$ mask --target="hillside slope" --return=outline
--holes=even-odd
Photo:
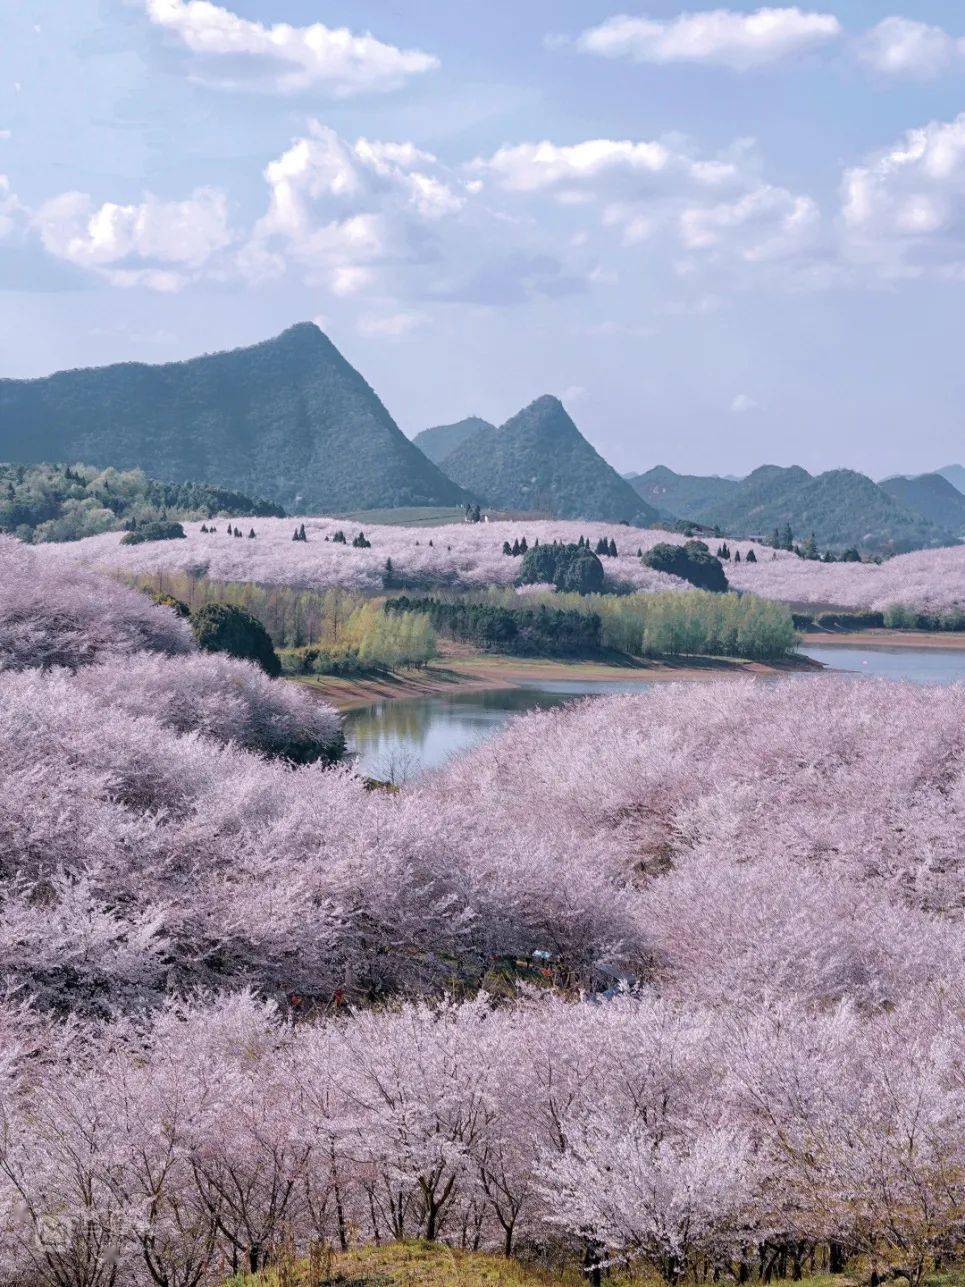
[[[814,477],[801,467],[767,466],[760,467],[734,486],[724,498],[694,508],[686,517],[718,526],[726,533],[733,536],[764,535],[788,525],[799,540],[814,534],[819,548],[837,550],[852,546],[873,554],[888,554],[920,548],[952,544],[955,534],[934,524],[898,501],[866,476],[851,470],[831,470]]]
[[[31,464],[45,460],[83,460],[97,466],[139,467],[155,477],[177,481],[198,480],[264,497],[291,510],[319,512],[407,505],[461,504],[464,494],[404,436],[370,386],[314,324],[302,323],[267,341],[248,347],[158,366],[133,363],[60,373],[34,380],[0,380],[0,459]]]
[[[478,430],[443,460],[442,469],[458,484],[492,506],[550,514],[556,517],[598,519],[647,525],[659,516],[584,438],[557,398],[545,394],[497,429],[488,426]]]
[[[958,464],[952,464],[935,471],[940,475],[950,482],[960,493],[965,494],[965,466]]]
[[[715,503],[724,502],[731,494],[738,484],[733,480],[717,476],[681,475],[664,466],[657,466],[644,473],[626,476],[627,480],[637,493],[651,506],[668,514],[684,519],[692,517],[698,510]]]
[[[481,430],[493,430],[495,426],[479,417],[471,416],[455,423],[427,428],[413,438],[413,443],[433,462],[438,465],[455,450]]]
[[[933,523],[959,535],[965,533],[965,496],[941,473],[931,473],[913,477],[893,477],[884,480],[878,485],[896,501]]]

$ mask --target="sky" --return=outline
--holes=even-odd
[[[555,393],[596,448],[622,472],[663,464],[684,472],[741,474],[763,463],[856,468],[875,476],[926,471],[965,458],[965,9],[959,0],[838,0],[832,5],[726,7],[666,0],[621,8],[621,0],[6,0],[0,6],[0,376],[22,377],[120,361],[164,362],[260,341],[298,321],[315,320],[372,385],[407,434],[474,413],[499,423],[542,393]]]

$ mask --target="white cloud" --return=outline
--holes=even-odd
[[[9,140],[12,136],[12,131],[9,129],[0,129],[0,141],[5,141]]]
[[[407,338],[424,326],[427,320],[425,314],[418,312],[395,312],[387,314],[368,314],[361,317],[358,322],[358,331],[367,338],[379,338],[397,341]]]
[[[217,83],[232,89],[254,81],[287,93],[318,88],[338,98],[365,92],[389,91],[401,86],[411,77],[437,68],[438,59],[419,50],[403,50],[378,40],[370,34],[357,35],[344,28],[329,28],[319,22],[301,28],[285,23],[268,25],[241,17],[207,0],[145,0],[146,14],[151,21],[175,37],[192,53],[210,64],[217,59],[232,59],[232,68],[247,60],[249,75],[238,73],[223,76]],[[270,70],[266,79],[263,74],[264,67]]]
[[[745,413],[757,409],[759,405],[755,399],[746,393],[739,393],[734,398],[730,406],[731,412],[738,414]]]
[[[849,170],[844,175],[842,212],[848,253],[855,259],[872,264],[887,276],[960,275],[965,269],[965,112],[950,122],[935,122],[909,131],[890,148],[872,156],[862,165]]]
[[[741,71],[770,64],[835,39],[841,34],[841,25],[834,15],[791,8],[762,8],[750,14],[723,9],[682,14],[669,20],[617,15],[584,32],[576,39],[576,47],[582,51],[611,58],[627,58],[644,63],[692,62],[719,65]]]
[[[200,188],[183,201],[163,201],[148,193],[140,204],[104,203],[97,207],[88,193],[66,192],[43,203],[35,212],[32,220],[48,253],[83,268],[96,271],[118,286],[144,285],[163,292],[177,289],[199,273],[217,252],[229,245],[233,236],[228,224],[226,197],[218,189]]]
[[[735,162],[727,160],[697,160],[668,142],[595,139],[571,145],[558,145],[546,140],[503,147],[489,158],[478,158],[471,164],[476,171],[489,174],[505,189],[517,192],[553,191],[560,200],[568,201],[583,191],[596,192],[621,188],[625,191],[655,191],[673,188],[716,188],[735,181],[739,172]]]
[[[953,37],[941,28],[899,16],[891,16],[880,22],[859,41],[858,50],[860,57],[878,72],[898,77],[932,78],[959,67],[965,67],[965,38]]]
[[[680,218],[681,239],[686,249],[702,251],[719,251],[725,248],[729,254],[750,262],[783,259],[807,250],[813,242],[820,224],[820,212],[814,200],[808,196],[792,193],[784,188],[762,185],[732,202],[685,209]]]
[[[243,271],[254,278],[279,274],[292,259],[308,272],[310,280],[325,282],[338,295],[354,294],[373,286],[380,265],[414,263],[427,255],[433,225],[461,211],[465,197],[448,182],[434,156],[408,143],[389,143],[360,139],[353,144],[341,139],[332,129],[313,122],[309,135],[299,138],[263,172],[269,188],[269,205],[239,259]]]
[[[0,173],[0,238],[6,237],[25,221],[27,214],[26,207],[22,204],[12,189],[8,176]]]

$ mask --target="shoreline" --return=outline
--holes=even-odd
[[[708,680],[724,677],[758,677],[802,673],[815,673],[825,669],[821,663],[797,656],[771,663],[736,659],[687,657],[671,661],[631,659],[621,662],[602,660],[565,660],[480,653],[439,657],[423,668],[356,676],[290,676],[290,682],[300,683],[344,712],[385,701],[403,701],[461,692],[505,689],[523,686],[532,681],[637,681],[641,683]]]
[[[801,634],[801,645],[807,647],[888,648],[914,648],[956,652],[965,650],[965,632],[919,631],[882,628],[857,631],[808,631]]]

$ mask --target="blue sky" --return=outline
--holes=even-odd
[[[356,3],[289,0],[4,0],[0,31],[0,375],[21,376],[123,360],[163,361],[265,339],[295,321],[314,318],[373,385],[407,433],[474,412],[498,422],[544,391],[558,394],[591,441],[621,470],[664,463],[686,472],[743,472],[762,462],[858,467],[876,476],[934,468],[965,456],[962,342],[965,278],[965,11],[950,0],[729,7],[654,0],[640,8],[590,0],[403,0]]]

